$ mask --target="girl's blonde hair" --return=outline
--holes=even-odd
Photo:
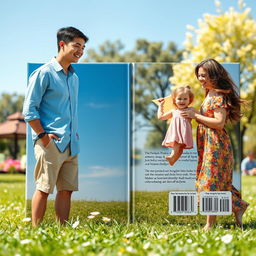
[[[189,95],[189,104],[191,104],[192,103],[194,98],[194,94],[193,94],[190,86],[188,85],[184,86],[180,86],[174,89],[172,93],[172,103],[176,106],[175,100],[177,96],[177,94],[182,93],[188,93]]]

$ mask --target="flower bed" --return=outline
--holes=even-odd
[[[3,173],[25,173],[25,170],[21,168],[21,162],[20,160],[12,159],[8,159],[0,163],[0,172]]]

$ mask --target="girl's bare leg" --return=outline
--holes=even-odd
[[[211,215],[207,216],[207,222],[203,229],[205,231],[207,231],[211,229],[215,223],[216,221],[216,217],[218,216],[214,215]]]
[[[174,165],[174,164],[179,158],[183,152],[183,145],[181,144],[175,143],[173,147],[173,150],[170,155],[171,156],[167,156],[166,159],[169,163],[170,165]]]

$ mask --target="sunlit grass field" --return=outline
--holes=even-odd
[[[70,215],[71,220],[72,219],[76,219],[78,215],[82,223],[86,221],[91,212],[99,211],[103,217],[111,216],[111,218],[116,220],[119,223],[127,223],[128,217],[129,219],[128,212],[128,203],[126,202],[121,202],[113,201],[107,202],[89,201],[85,201],[74,200],[72,203]],[[54,200],[48,200],[47,206],[47,210],[45,216],[45,221],[49,223],[50,222],[55,222],[54,209]],[[27,200],[27,214],[26,214],[29,218],[31,215],[31,200]]]
[[[251,204],[244,216],[244,230],[235,227],[233,217],[220,218],[215,228],[209,232],[202,232],[204,217],[187,217],[188,223],[180,217],[163,220],[161,224],[146,223],[147,217],[161,215],[161,209],[153,211],[149,208],[142,207],[139,212],[141,216],[140,223],[132,224],[119,223],[112,217],[128,206],[117,203],[109,209],[109,205],[98,215],[92,219],[87,218],[91,211],[99,211],[96,204],[85,204],[81,209],[81,202],[74,202],[69,223],[65,226],[60,226],[54,222],[51,212],[53,207],[50,202],[48,214],[43,224],[37,228],[32,228],[30,219],[25,219],[25,175],[0,175],[0,255],[6,256],[11,255],[15,256],[38,255],[133,255],[187,255],[247,255],[256,255],[256,177],[243,177],[242,183],[243,191],[243,198]],[[109,217],[111,221],[105,223],[101,217]],[[121,216],[120,222],[126,216]]]

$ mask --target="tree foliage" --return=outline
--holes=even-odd
[[[0,97],[0,122],[1,122],[5,121],[8,116],[16,112],[21,112],[22,110],[23,105],[24,97],[23,95],[19,95],[16,93],[9,94],[7,93],[3,93]]]
[[[239,11],[237,11],[232,7],[225,12],[221,10],[221,3],[216,0],[218,15],[205,14],[203,18],[198,21],[198,29],[191,26],[186,27],[190,31],[186,33],[185,49],[183,55],[184,59],[183,63],[175,65],[174,70],[174,75],[170,79],[171,82],[177,84],[185,82],[191,84],[197,94],[196,98],[195,107],[202,101],[203,95],[199,90],[200,86],[196,79],[195,75],[190,72],[194,70],[192,63],[197,63],[207,58],[213,58],[220,62],[233,62],[240,63],[240,79],[241,97],[251,102],[251,107],[246,109],[246,112],[241,121],[241,136],[243,138],[249,126],[253,125],[256,121],[255,115],[256,93],[256,71],[255,67],[256,61],[256,51],[255,47],[256,43],[256,22],[250,14],[250,9],[245,7],[243,1],[239,0]]]
[[[162,138],[166,131],[166,122],[160,121],[156,118],[157,107],[152,102],[152,100],[160,97],[164,97],[170,94],[170,89],[171,85],[168,78],[173,75],[172,67],[171,63],[180,61],[182,56],[182,51],[178,49],[174,42],[169,42],[165,48],[163,42],[151,42],[142,39],[136,41],[134,49],[130,51],[125,51],[124,46],[120,41],[112,42],[107,41],[99,47],[98,51],[92,50],[88,50],[88,56],[87,61],[106,62],[136,62],[135,69],[135,82],[133,94],[134,98],[134,107],[136,114],[136,128],[139,129],[148,126],[154,129],[150,134],[151,137],[147,144],[148,147],[156,146],[155,143],[159,146],[159,141],[158,136]]]

